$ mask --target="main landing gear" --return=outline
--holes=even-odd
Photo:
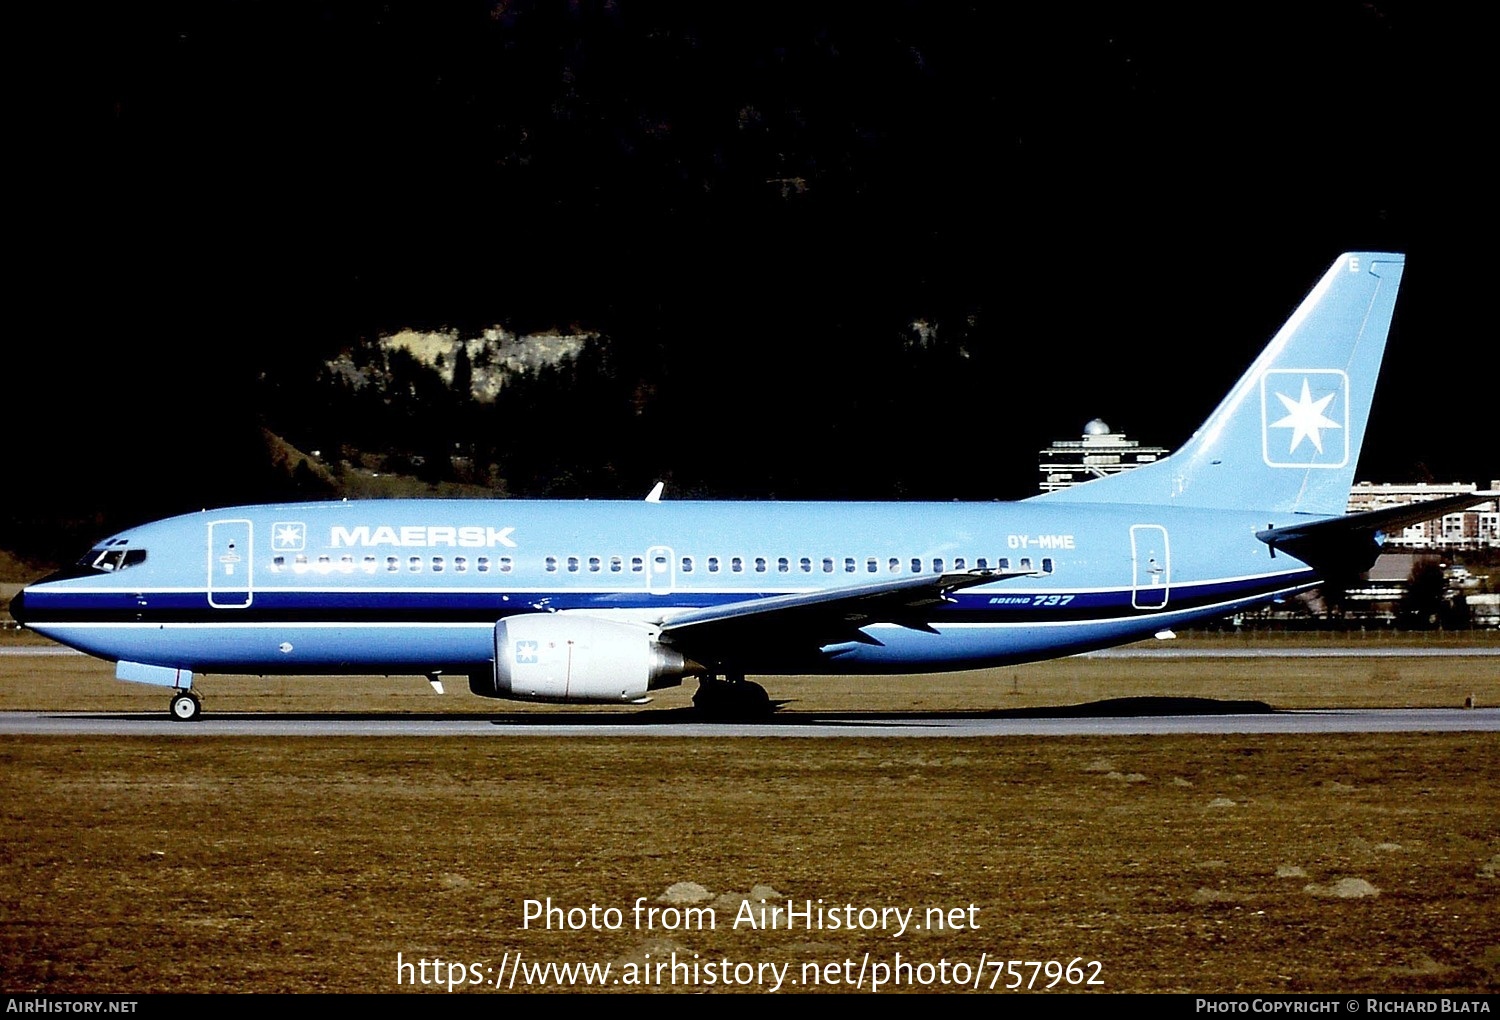
[[[726,674],[725,676],[707,675],[700,677],[698,689],[693,697],[694,707],[705,717],[717,720],[750,720],[767,718],[776,710],[765,689],[759,684],[745,679],[743,674]]]
[[[179,690],[173,694],[169,704],[169,711],[173,719],[180,721],[193,721],[199,718],[201,711],[201,700],[192,690]]]

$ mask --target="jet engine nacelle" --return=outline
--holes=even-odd
[[[679,685],[696,666],[674,650],[660,645],[645,628],[587,616],[562,613],[514,616],[497,622],[494,632],[494,677],[471,676],[471,691],[485,697],[562,702],[640,702],[650,690]]]

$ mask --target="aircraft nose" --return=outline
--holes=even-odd
[[[9,611],[12,617],[18,625],[24,625],[26,622],[24,614],[25,600],[25,595],[24,590],[15,595],[11,600],[9,604]]]

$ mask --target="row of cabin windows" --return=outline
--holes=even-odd
[[[902,573],[908,562],[911,574],[923,573],[928,562],[931,572],[997,569],[1002,572],[1012,570],[1011,558],[933,557],[929,562],[920,558],[880,557],[820,557],[731,557],[707,556],[702,564],[708,573],[772,572],[781,573],[860,573]],[[357,568],[368,574],[384,572],[451,572],[512,573],[515,562],[511,556],[492,557],[396,556],[377,557],[369,554],[359,559],[347,554],[336,559],[324,554],[311,560],[305,553],[291,557],[275,556],[270,571],[353,573]],[[543,560],[546,572],[605,572],[626,573],[642,573],[645,569],[645,557],[548,556]],[[700,562],[691,555],[680,557],[681,573],[696,573]],[[1032,557],[1020,557],[1016,569],[1027,573],[1034,570]],[[1040,560],[1040,573],[1053,573],[1055,561],[1049,556]],[[660,571],[668,566],[665,555],[656,557],[655,566]]]
[[[928,561],[914,557],[907,561],[900,557],[810,557],[729,557],[709,556],[702,559],[702,565],[708,573],[772,572],[781,573],[858,573],[902,573],[908,561],[911,574],[919,574],[925,571],[924,562],[930,562],[930,572],[965,571],[971,569],[1008,571],[1012,569],[1010,557],[997,558],[956,556],[950,560],[937,556]],[[619,573],[625,570],[625,558],[618,556],[609,557],[549,556],[543,561],[547,572],[605,572]],[[694,573],[700,565],[697,558],[687,555],[680,557],[681,573]],[[629,571],[637,573],[644,571],[644,557],[636,556],[629,559]],[[1028,572],[1034,570],[1032,557],[1020,557],[1017,569]],[[1041,560],[1040,572],[1053,573],[1054,561],[1050,556]],[[665,555],[658,555],[653,562],[657,570],[665,570],[668,565]]]

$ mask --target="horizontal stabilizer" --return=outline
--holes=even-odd
[[[1327,574],[1353,574],[1368,569],[1374,562],[1388,532],[1495,499],[1500,493],[1480,491],[1411,504],[1404,504],[1354,514],[1280,526],[1272,526],[1257,532],[1256,537],[1271,547],[1273,553],[1284,551]]]

